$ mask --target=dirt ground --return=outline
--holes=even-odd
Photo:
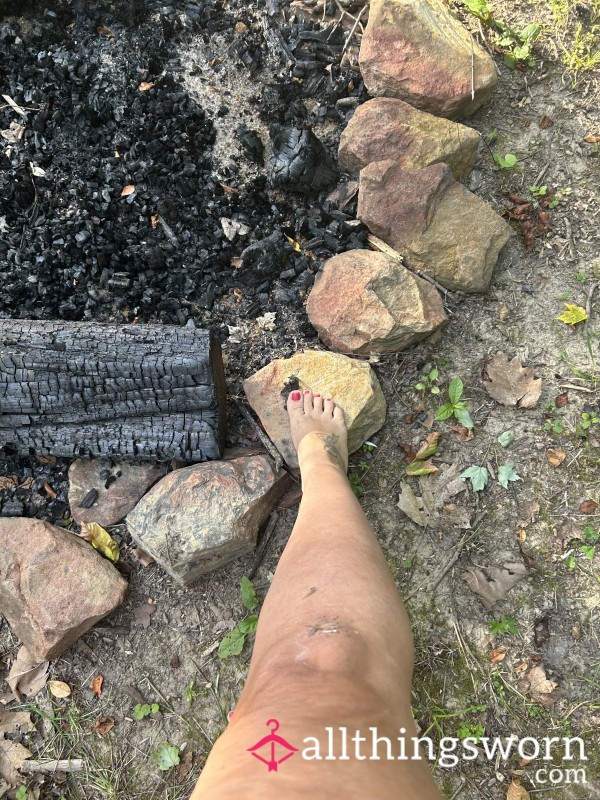
[[[600,421],[584,426],[599,411],[600,271],[599,229],[600,144],[584,140],[600,133],[598,73],[566,71],[559,39],[569,48],[573,31],[600,10],[597,0],[570,6],[568,20],[559,29],[549,2],[520,3],[497,0],[493,14],[517,27],[536,20],[545,27],[531,67],[509,71],[497,55],[501,80],[491,103],[468,122],[484,136],[482,159],[466,184],[501,212],[509,205],[508,192],[542,206],[549,195],[559,202],[547,210],[552,224],[527,251],[515,222],[515,234],[501,255],[488,295],[448,298],[449,323],[441,335],[394,356],[373,361],[389,406],[386,426],[351,461],[352,482],[374,527],[407,606],[414,630],[417,654],[412,708],[422,734],[438,740],[444,736],[582,737],[588,761],[553,762],[563,773],[555,786],[535,778],[540,762],[464,762],[453,768],[434,767],[434,775],[445,797],[502,799],[515,776],[535,798],[600,798],[600,657],[599,653],[600,553],[589,549],[599,528]],[[185,798],[244,683],[252,645],[222,663],[217,652],[220,641],[247,613],[240,600],[240,581],[252,563],[251,555],[203,578],[194,589],[181,590],[155,565],[144,567],[134,561],[126,604],[51,665],[51,675],[74,688],[71,700],[53,700],[42,692],[28,705],[39,725],[35,743],[38,757],[83,758],[84,771],[58,781],[48,778],[23,779],[34,798]],[[443,533],[414,525],[397,506],[401,480],[418,492],[418,479],[404,476],[406,449],[416,450],[430,430],[442,433],[435,465],[486,466],[490,483],[479,493],[470,488],[453,501],[468,508],[473,528]],[[498,352],[518,357],[544,381],[539,404],[530,410],[502,406],[487,395],[481,376],[488,359]],[[528,574],[489,612],[461,577],[467,567],[495,567],[512,561],[526,565]],[[469,441],[447,421],[433,420],[455,375],[460,376],[475,428]],[[274,536],[253,585],[262,598],[294,522],[296,509],[281,510]],[[151,756],[164,741],[181,748],[180,765],[167,773],[159,771]],[[239,381],[259,365],[248,358],[242,372],[237,358],[226,367],[232,396],[239,392]],[[567,302],[588,309],[588,320],[573,327],[557,320]],[[254,326],[247,348],[268,356],[271,333]],[[415,383],[436,366],[441,395],[415,391]],[[0,653],[5,663],[18,645],[5,624],[0,630]],[[520,479],[503,488],[497,480],[499,466],[511,460]],[[522,677],[538,665],[550,682],[532,689]],[[157,703],[160,711],[138,721],[132,717],[135,704]],[[150,598],[156,609],[145,628],[135,611]],[[567,766],[586,769],[586,784],[568,783]],[[102,716],[115,720],[115,727],[103,737],[92,729]],[[493,156],[517,155],[517,166],[498,170]],[[91,679],[99,673],[105,677],[101,700],[92,697]],[[303,345],[306,340],[289,333],[286,344],[290,350]],[[515,440],[504,450],[497,436],[512,430]],[[564,460],[556,467],[549,462],[550,448]],[[530,188],[547,186],[546,194],[535,197]],[[251,441],[250,427],[241,431]]]

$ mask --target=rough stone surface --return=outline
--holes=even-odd
[[[105,527],[118,523],[131,511],[150,486],[166,474],[166,467],[149,464],[134,465],[128,462],[115,462],[104,459],[76,459],[69,468],[69,503],[73,519],[78,523],[87,522],[95,522]],[[95,493],[97,497],[89,507],[79,507],[82,501],[86,506]]]
[[[349,453],[357,450],[369,436],[379,430],[385,421],[386,409],[385,399],[376,376],[367,362],[353,359],[343,355],[328,352],[305,350],[288,359],[275,360],[244,381],[244,389],[250,404],[259,417],[268,435],[275,444],[289,466],[295,469],[298,465],[297,456],[291,440],[288,415],[284,405],[288,392],[295,388],[302,390],[309,388],[324,395],[331,396],[344,412],[348,433]]]
[[[444,117],[461,118],[472,114],[489,99],[497,83],[497,74],[493,60],[473,39],[464,26],[452,16],[443,0],[372,0],[367,28],[362,40],[359,60],[361,73],[369,93],[374,96],[395,97],[406,101],[418,108]],[[472,80],[472,54],[474,61],[474,80]],[[472,85],[476,96],[472,100]]]
[[[473,167],[477,158],[480,135],[478,131],[463,125],[418,110],[399,99],[382,97],[370,100],[358,107],[341,136],[338,155],[340,166],[347,171],[360,170],[368,164],[379,160],[394,160],[405,168],[420,168],[439,162],[448,164],[456,178],[464,178]]]
[[[490,206],[453,179],[450,169],[445,165],[437,164],[418,170],[405,170],[390,160],[371,163],[360,174],[360,187],[357,215],[373,233],[402,254],[410,265],[421,270],[435,279],[447,289],[473,293],[486,291],[491,280],[492,272],[500,251],[511,235],[511,228]]]
[[[331,349],[347,353],[361,354],[397,352],[422,339],[440,327],[447,320],[441,297],[433,285],[413,274],[398,262],[384,254],[367,250],[352,250],[335,256],[326,262],[308,298],[307,311],[310,320],[324,343]]]
[[[118,606],[123,600],[127,583],[115,568],[86,542],[75,535],[44,521],[19,517],[10,519],[0,519],[0,610],[32,656],[40,661],[55,658],[66,650],[79,637]]]
[[[181,585],[189,586],[205,573],[223,566],[232,560],[251,551],[256,543],[258,531],[288,487],[288,475],[283,471],[277,476],[272,459],[264,455],[253,455],[225,461],[208,462],[173,471],[166,476],[147,493],[127,517],[128,530],[139,546],[150,555]]]

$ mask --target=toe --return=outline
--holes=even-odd
[[[298,390],[294,390],[288,395],[287,404],[287,409],[289,413],[300,411],[304,410],[303,398],[302,393]]]
[[[330,417],[333,416],[334,406],[333,400],[327,396],[324,401],[324,411],[325,415]]]
[[[335,406],[333,413],[333,418],[337,421],[343,423],[344,421],[344,413],[342,409],[338,406]]]
[[[307,414],[311,413],[313,409],[313,392],[309,389],[304,389],[303,395],[304,413]]]
[[[321,393],[315,393],[313,399],[313,408],[314,412],[321,414],[323,413],[323,399]]]

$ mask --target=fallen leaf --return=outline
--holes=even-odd
[[[433,464],[430,460],[425,461],[415,460],[406,467],[406,474],[409,476],[425,476],[434,473],[438,471],[438,467]]]
[[[508,488],[508,483],[521,480],[521,478],[516,471],[514,463],[510,461],[505,464],[498,467],[498,481],[503,488]]]
[[[426,435],[425,441],[423,443],[419,448],[415,456],[416,460],[424,461],[437,453],[440,434],[439,432],[433,432]]]
[[[518,524],[519,528],[526,528],[534,519],[540,510],[540,504],[535,500],[524,502],[519,511],[520,518]]]
[[[93,547],[101,552],[106,557],[114,563],[118,562],[120,555],[119,546],[106,530],[97,523],[93,522],[84,522],[81,526],[82,530],[81,537],[92,544]]]
[[[132,194],[136,191],[136,189],[135,185],[125,185],[120,193],[120,197],[126,197]]]
[[[518,582],[527,575],[528,571],[524,565],[518,562],[509,562],[500,567],[488,567],[484,568],[474,567],[468,567],[466,571],[461,574],[461,578],[465,581],[471,590],[480,597],[483,605],[489,611],[497,601],[506,599],[507,592]]]
[[[541,119],[540,118],[539,127],[541,129],[546,129],[551,127],[554,123],[553,119],[546,115],[543,115]]]
[[[568,392],[563,392],[555,397],[554,403],[556,408],[561,408],[567,405],[569,401],[569,397]]]
[[[401,491],[397,505],[413,522],[422,527],[430,527],[434,529],[444,529],[458,518],[454,506],[450,508],[447,504],[450,499],[466,489],[466,484],[458,475],[458,466],[443,464],[438,472],[430,476],[419,477],[419,485],[422,496],[417,496],[410,486],[402,481],[400,485]],[[470,527],[470,515],[464,508],[465,513],[460,518],[462,522],[458,527],[466,528]]]
[[[553,467],[558,467],[564,460],[566,456],[565,451],[558,449],[553,449],[551,448],[547,450],[547,457],[549,464]]]
[[[497,438],[498,443],[504,448],[507,448],[513,442],[515,438],[515,433],[511,430],[507,430],[500,434]]]
[[[598,503],[590,499],[586,499],[579,504],[578,510],[582,513],[587,514],[591,514],[595,512],[598,507]]]
[[[571,637],[577,641],[582,638],[581,637],[581,629],[579,625],[574,625],[571,630]]]
[[[493,663],[498,663],[504,660],[506,656],[506,648],[495,648],[490,652],[489,656],[489,660]]]
[[[92,726],[92,730],[99,734],[101,736],[105,736],[115,725],[115,721],[112,717],[104,716],[97,719]]]
[[[18,771],[26,760],[33,754],[30,751],[18,742],[0,738],[0,776],[9,784],[14,786],[22,782]]]
[[[599,143],[600,141],[600,135],[589,134],[585,136],[583,140],[588,143]]]
[[[524,562],[527,567],[533,567],[535,563],[535,558],[523,549],[522,542],[519,538],[519,550]],[[525,531],[522,532],[525,533]]]
[[[32,658],[24,646],[22,646],[19,651],[15,660],[6,679],[11,690],[16,699],[20,701],[23,695],[30,698],[36,695],[46,684],[49,662]]]
[[[523,672],[527,670],[528,666],[527,662],[522,661],[524,662],[520,662],[514,669],[514,672],[519,673]]]
[[[248,26],[244,23],[240,21],[235,24],[234,29],[237,33],[243,33],[247,32],[248,28]]]
[[[66,698],[70,696],[72,692],[70,687],[65,682],[57,680],[50,680],[47,685],[52,695],[57,698]]]
[[[3,490],[15,488],[18,484],[18,479],[14,476],[0,476],[0,490]]]
[[[459,423],[457,423],[451,428],[451,432],[454,433],[455,437],[458,442],[462,442],[469,441],[474,438],[474,434],[472,429],[469,429]]]
[[[530,795],[528,791],[517,781],[513,779],[508,787],[507,793],[506,800],[530,800]]]
[[[517,405],[522,408],[534,408],[541,394],[542,380],[534,378],[534,369],[530,367],[524,369],[517,355],[510,362],[505,353],[497,353],[487,366],[488,381],[484,381],[484,385],[489,395],[498,402],[507,406],[513,406]]]
[[[46,482],[42,485],[44,490],[52,499],[57,499],[57,494],[55,490]]]
[[[173,656],[170,662],[170,666],[174,669],[179,669],[181,665],[180,659],[178,655],[174,655],[176,656]]]
[[[190,750],[186,750],[181,756],[179,765],[176,768],[173,774],[175,784],[181,784],[187,778],[193,767],[193,752]]]
[[[532,699],[548,708],[554,704],[558,698],[556,691],[559,684],[555,681],[547,678],[544,667],[540,664],[538,664],[531,667],[531,668],[524,677],[524,681],[528,683],[528,691]]]
[[[91,684],[93,695],[96,699],[100,699],[102,694],[102,690],[104,678],[101,674],[97,674],[93,679]]]
[[[460,477],[464,479],[469,479],[471,482],[472,488],[474,492],[482,491],[486,486],[489,480],[489,475],[488,470],[484,467],[473,465],[460,473]]]
[[[575,325],[587,319],[588,315],[586,311],[583,307],[571,304],[565,303],[566,311],[555,319],[569,325]]]
[[[150,618],[155,612],[157,607],[156,604],[145,603],[135,608],[134,613],[135,620],[142,625],[144,629],[148,628],[150,624]]]
[[[156,229],[160,221],[160,216],[157,214],[153,214],[150,216],[150,220],[152,229]]]
[[[0,136],[11,144],[17,144],[23,137],[25,133],[25,127],[14,121],[10,123],[9,128],[0,130]]]
[[[139,84],[138,89],[141,91],[146,91],[150,90],[155,86],[154,82],[146,82],[144,81]]]

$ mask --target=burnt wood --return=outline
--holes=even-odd
[[[0,445],[22,454],[66,456],[115,456],[135,458],[200,461],[222,457],[225,437],[225,382],[220,346],[209,331],[162,325],[105,325],[94,323],[0,319]]]

